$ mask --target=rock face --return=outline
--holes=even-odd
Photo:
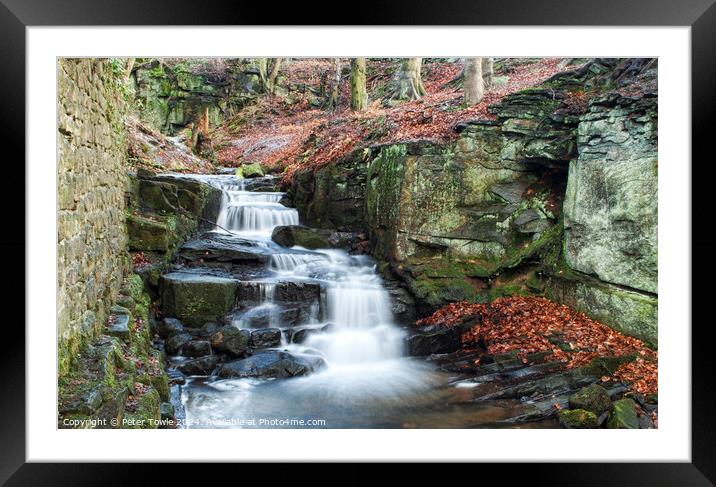
[[[540,293],[576,308],[625,333],[657,346],[657,106],[655,61],[642,59],[594,59],[578,69],[558,73],[541,85],[510,94],[488,109],[496,120],[474,120],[457,125],[458,139],[446,142],[416,141],[358,149],[344,159],[315,171],[298,172],[288,195],[304,221],[313,226],[365,228],[370,237],[370,249],[384,274],[402,278],[415,299],[419,316],[453,301],[490,301],[503,295]],[[637,75],[640,89],[628,96],[615,89],[629,84]]]
[[[263,351],[244,359],[223,364],[218,371],[219,378],[243,378],[247,377],[280,378],[300,376],[313,372],[324,366],[324,362],[320,357],[298,356],[286,352],[276,351]]]
[[[417,143],[379,147],[369,167],[366,209],[370,235],[376,257],[391,262],[395,271],[405,279],[414,295],[431,310],[454,300],[486,300],[497,296],[490,292],[490,278],[543,252],[559,240],[560,183],[542,175],[542,169],[533,169],[520,159],[499,126],[487,122],[466,125],[456,143],[448,145]]]
[[[163,275],[160,282],[163,315],[178,318],[188,326],[199,327],[208,322],[221,320],[234,306],[236,298],[237,284],[236,280],[205,275],[197,275],[176,272]]]
[[[597,276],[603,281],[653,293],[657,293],[657,176],[658,168],[657,145],[657,101],[655,97],[646,97],[636,100],[613,95],[592,103],[588,114],[582,116],[578,130],[579,157],[570,163],[569,180],[564,204],[565,258],[571,269]]]
[[[194,121],[202,109],[208,110],[210,126],[215,126],[241,108],[261,91],[258,67],[247,61],[238,60],[229,62],[225,75],[212,74],[210,67],[187,61],[171,64],[154,59],[137,65],[132,72],[132,78],[135,83],[138,98],[142,101],[141,118],[163,132],[172,135]]]
[[[370,151],[359,150],[350,154],[343,159],[320,169],[314,173],[311,169],[297,172],[293,183],[288,190],[288,197],[294,207],[298,210],[302,222],[312,227],[335,229],[342,231],[362,231],[366,225],[365,215],[366,163],[370,155]]]
[[[569,177],[564,206],[565,260],[569,268],[579,272],[559,275],[552,289],[553,294],[564,302],[585,312],[625,333],[642,339],[655,346],[658,342],[657,323],[658,250],[657,235],[658,211],[657,205],[658,169],[657,146],[657,99],[651,95],[635,99],[612,95],[593,101],[589,112],[581,118],[578,131],[579,157],[570,163]],[[599,279],[590,280],[580,274],[589,274]]]
[[[629,335],[642,339],[647,343],[654,346],[658,346],[658,298],[654,296],[610,285],[597,279],[582,275],[564,268],[561,274],[557,273],[550,276],[546,291],[549,298],[584,312],[593,318]]]

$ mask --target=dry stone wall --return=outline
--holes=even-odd
[[[127,182],[125,162],[126,150],[122,118],[124,103],[115,81],[109,61],[93,59],[63,59],[58,62],[58,131],[57,135],[58,157],[57,271],[58,279],[58,327],[60,359],[60,375],[69,367],[69,359],[77,350],[84,337],[95,335],[107,316],[107,312],[120,288],[124,272],[129,271],[125,217],[125,194]]]

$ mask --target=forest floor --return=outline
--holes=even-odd
[[[369,60],[367,72],[367,91],[374,96],[366,111],[358,112],[350,110],[350,81],[348,76],[342,77],[338,107],[332,111],[311,105],[310,94],[321,89],[321,74],[330,70],[329,60],[307,60],[294,63],[287,68],[289,86],[305,86],[303,93],[290,93],[288,97],[262,97],[218,128],[212,133],[219,165],[230,166],[256,162],[284,173],[287,179],[297,168],[322,166],[338,159],[356,149],[372,145],[421,139],[444,141],[457,137],[455,126],[461,121],[494,118],[487,109],[506,95],[539,84],[560,71],[574,69],[575,65],[563,66],[558,58],[511,59],[496,66],[494,84],[486,90],[484,99],[477,105],[466,107],[463,102],[462,88],[459,83],[451,82],[461,71],[461,63],[434,61],[423,65],[423,80],[427,95],[417,100],[404,102],[396,106],[387,106],[378,94],[385,93],[392,76],[393,61]]]

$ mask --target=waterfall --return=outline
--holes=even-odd
[[[280,343],[273,346],[294,356],[319,355],[325,360],[325,367],[306,376],[283,380],[209,380],[205,389],[198,383],[188,385],[192,393],[183,398],[188,417],[212,418],[217,416],[246,417],[282,417],[300,415],[309,410],[315,410],[315,414],[341,416],[340,422],[360,414],[375,415],[377,405],[392,403],[398,408],[406,406],[416,397],[423,397],[430,381],[425,367],[404,357],[404,331],[394,323],[390,298],[376,269],[374,261],[367,256],[349,255],[345,250],[327,249],[308,250],[300,247],[284,248],[269,238],[276,225],[299,224],[298,212],[281,204],[284,192],[249,192],[249,183],[230,176],[198,176],[194,177],[223,190],[217,232],[222,233],[222,245],[230,245],[233,238],[242,252],[255,251],[265,258],[265,264],[251,268],[239,282],[237,305],[231,316],[231,324],[239,328],[276,328],[282,329]]]
[[[268,263],[268,268],[275,271],[282,272],[287,272],[294,271],[299,267],[325,258],[322,254],[279,253],[277,254],[272,254]]]
[[[206,181],[222,190],[222,199],[217,224],[218,229],[225,229],[241,235],[256,236],[268,238],[275,227],[283,225],[295,225],[299,223],[298,213],[295,209],[286,207],[278,203],[285,194],[280,192],[255,192],[247,191],[245,180],[213,177]]]

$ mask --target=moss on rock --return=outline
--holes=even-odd
[[[558,417],[559,423],[564,427],[570,429],[592,429],[598,427],[598,417],[593,412],[582,409],[571,409],[569,410],[559,410]]]
[[[220,321],[235,305],[236,295],[238,284],[236,280],[204,275],[194,275],[175,272],[162,276],[160,283],[163,315],[171,317],[176,317],[189,326],[199,327],[208,322]]]

